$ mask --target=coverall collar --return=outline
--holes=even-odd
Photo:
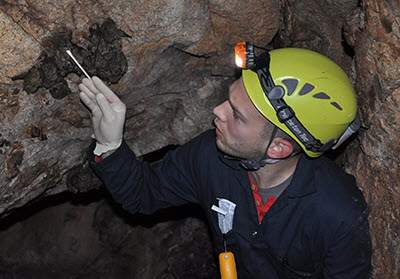
[[[293,177],[292,181],[296,181],[296,185],[293,185],[290,183],[287,189],[287,198],[297,198],[309,195],[316,192],[315,181],[313,176],[308,176],[304,174],[314,173],[312,171],[313,168],[319,168],[313,165],[317,162],[316,161],[307,157],[306,155],[302,154],[297,164]],[[238,171],[247,173],[247,171],[242,167],[240,165],[241,160],[229,156],[218,150],[218,156],[221,161],[228,166]],[[302,187],[295,187],[297,185],[302,185]]]

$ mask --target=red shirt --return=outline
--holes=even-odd
[[[263,205],[262,203],[262,199],[260,193],[259,193],[257,184],[253,182],[252,178],[251,177],[250,172],[248,172],[249,180],[250,178],[251,187],[255,201],[257,211],[260,223],[265,215],[273,204],[277,199],[276,197],[272,196],[271,195]]]
[[[94,160],[96,162],[98,162],[102,160],[103,159],[99,156],[95,155]]]

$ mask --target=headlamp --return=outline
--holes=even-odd
[[[254,46],[252,43],[246,42],[241,42],[236,45],[235,50],[235,60],[236,64],[239,68],[246,69],[252,68],[254,65],[254,57],[255,59],[254,50]]]

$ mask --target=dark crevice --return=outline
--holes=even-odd
[[[276,33],[270,42],[265,48],[269,50],[278,49],[278,48],[282,48],[282,44],[280,34],[280,30],[276,32]]]
[[[66,202],[69,202],[74,205],[87,205],[93,202],[98,201],[104,198],[107,193],[105,187],[98,190],[93,190],[83,193],[62,192],[62,193],[50,196],[45,197],[38,200],[33,201],[27,204],[22,207],[11,210],[8,215],[0,219],[0,231],[5,230],[17,223],[25,221],[39,212],[46,209],[60,205]]]
[[[357,132],[349,137],[347,140],[336,149],[334,150],[330,149],[324,153],[323,157],[324,156],[330,159],[335,162],[340,166],[343,167],[345,162],[344,159],[345,159],[345,155],[347,148],[352,148],[353,144],[358,141],[357,140],[359,132]],[[359,143],[356,145],[359,146]]]
[[[17,224],[18,223],[22,223],[42,211],[68,203],[77,206],[87,206],[95,202],[104,201],[111,207],[114,214],[132,226],[136,226],[138,225],[149,228],[161,222],[180,220],[189,217],[205,220],[205,216],[199,205],[193,204],[189,204],[181,206],[168,208],[160,210],[150,215],[146,215],[138,213],[132,214],[124,209],[117,203],[113,199],[105,187],[101,187],[100,189],[96,189],[83,193],[61,192],[63,193],[45,197],[39,200],[34,201],[20,208],[14,209],[6,216],[0,219],[0,231],[4,231]]]
[[[347,43],[344,33],[344,28],[342,28],[341,33],[342,38],[341,43],[343,47],[344,51],[346,54],[347,55],[353,59],[355,54],[354,46],[351,46],[351,45]]]

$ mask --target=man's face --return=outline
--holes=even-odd
[[[216,117],[214,121],[216,128],[216,139],[218,148],[226,154],[244,159],[252,159],[264,155],[268,140],[269,134],[268,130],[272,130],[272,125],[268,121],[256,108],[251,101],[246,91],[241,77],[232,84],[229,90],[229,98],[225,102],[214,108],[213,112]]]

